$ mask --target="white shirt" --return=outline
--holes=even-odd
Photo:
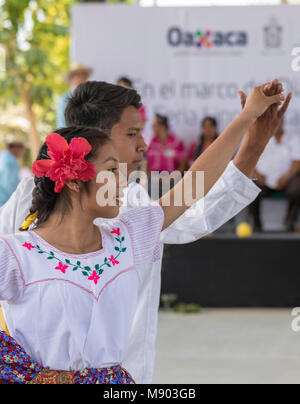
[[[8,328],[11,335],[37,363],[46,368],[61,370],[78,370],[88,368],[103,368],[122,363],[124,358],[136,309],[139,285],[144,282],[145,270],[156,260],[160,260],[160,234],[164,219],[163,210],[159,205],[146,208],[136,208],[128,211],[117,220],[106,220],[99,228],[102,235],[103,248],[96,252],[80,255],[69,254],[58,250],[49,244],[35,232],[31,231],[0,237],[0,300],[4,301],[3,307]]]
[[[290,170],[293,161],[300,161],[300,142],[299,137],[284,134],[281,139],[281,143],[278,143],[275,137],[271,138],[265,150],[261,156],[259,160],[256,168],[258,172],[266,177],[266,184],[269,188],[274,189],[277,187],[277,183],[280,178]]]
[[[167,229],[162,232],[160,238],[161,243],[176,244],[183,244],[193,242],[214,231],[237,214],[258,196],[260,189],[247,177],[237,169],[231,161],[220,179],[202,201],[197,202],[189,210]],[[160,260],[148,266],[145,274],[145,279],[138,292],[138,303],[127,351],[123,365],[131,374],[137,383],[151,383],[153,374],[155,358],[155,344],[156,340],[161,279],[162,253]],[[18,230],[28,212],[31,202],[31,196],[34,185],[32,179],[25,179],[21,183],[7,204],[0,209],[0,234],[11,234]],[[127,208],[140,204],[140,199],[149,198],[144,188],[136,184],[132,184],[128,187],[127,196]],[[126,209],[124,205],[122,212]]]

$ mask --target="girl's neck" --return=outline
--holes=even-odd
[[[45,224],[33,230],[48,243],[59,250],[71,254],[85,254],[97,251],[102,249],[102,237],[98,227],[93,224],[94,218],[88,217],[82,212],[79,214],[72,213],[65,215],[62,220],[60,215],[56,213],[52,214]]]

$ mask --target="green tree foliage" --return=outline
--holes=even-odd
[[[0,0],[0,45],[5,49],[6,59],[6,70],[0,75],[0,104],[3,109],[10,104],[24,104],[27,118],[30,123],[30,130],[29,137],[33,158],[36,154],[41,142],[41,129],[47,125],[55,128],[55,112],[56,96],[67,89],[63,74],[69,69],[69,47],[70,7],[75,0],[26,0]]]

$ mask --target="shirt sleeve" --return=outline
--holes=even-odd
[[[24,285],[24,280],[19,263],[10,246],[8,242],[0,236],[0,301],[6,301],[11,302],[16,300],[19,296],[23,289]]]
[[[8,201],[0,209],[0,235],[6,235],[16,233],[22,224],[26,217],[30,208],[32,201],[32,193],[34,186],[34,179],[31,177],[27,177],[22,180],[19,184],[16,190]]]
[[[137,268],[145,267],[146,265],[160,260],[161,253],[160,234],[164,221],[164,215],[163,210],[160,205],[156,204],[151,206],[136,208],[128,210],[128,211],[120,216],[120,218],[127,226],[133,242],[135,260]]]
[[[222,176],[206,196],[195,204],[170,226],[161,233],[161,242],[169,244],[183,244],[193,242],[216,230],[256,199],[261,190],[246,176],[235,166],[231,161]]]

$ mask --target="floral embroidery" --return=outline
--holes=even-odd
[[[56,267],[55,268],[56,270],[60,270],[64,275],[66,273],[66,269],[70,267],[66,265],[61,264],[63,263],[61,262],[58,263],[60,264]]]
[[[113,255],[109,258],[109,262],[110,260],[113,266],[114,266],[120,263],[119,262],[119,261],[116,260],[113,256]]]
[[[98,276],[96,271],[94,270],[92,274],[88,279],[92,281],[94,281],[94,282],[97,286],[98,281],[100,278],[100,276]]]
[[[115,234],[119,236],[120,236],[120,228],[116,228],[118,229],[113,229],[111,232],[111,234]]]
[[[106,257],[104,259],[104,263],[101,265],[97,263],[93,269],[89,266],[85,266],[79,261],[72,263],[70,259],[66,259],[63,261],[55,255],[53,251],[48,252],[43,250],[39,245],[34,246],[30,243],[25,243],[22,245],[31,251],[34,247],[39,254],[44,254],[48,255],[47,260],[57,260],[59,265],[55,267],[55,270],[60,270],[64,274],[66,274],[66,269],[72,268],[72,271],[76,271],[81,270],[82,275],[86,277],[97,285],[105,269],[113,267],[120,264],[120,260],[119,262],[118,259],[122,253],[126,252],[127,247],[123,247],[123,243],[125,240],[124,236],[121,237],[121,233],[120,228],[111,230],[111,234],[115,234],[120,237],[115,237],[115,240],[119,243],[114,248],[117,253],[117,256],[111,255],[110,258]]]
[[[32,250],[30,249],[36,248],[30,243],[25,242],[22,246],[26,248],[30,251]]]

